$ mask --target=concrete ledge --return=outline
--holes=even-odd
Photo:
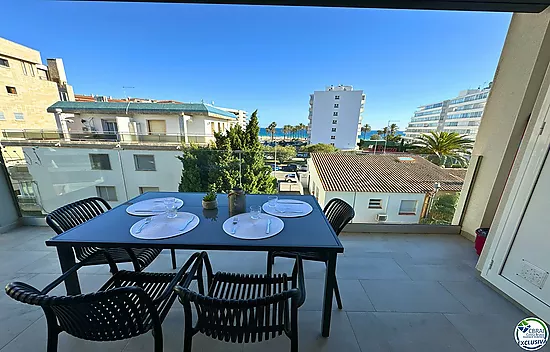
[[[454,234],[452,235],[460,234],[460,226],[456,225],[436,225],[414,224],[378,224],[356,223],[351,223],[346,226],[343,231],[348,232],[371,233],[393,233],[408,234],[406,233],[415,234]]]

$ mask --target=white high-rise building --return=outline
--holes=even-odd
[[[457,97],[449,100],[445,100],[437,103],[421,106],[414,114],[405,132],[406,137],[416,138],[425,133],[436,131],[455,132],[467,136],[471,139],[475,140],[479,126],[491,86],[490,83],[488,87],[481,89],[470,89],[461,91]]]
[[[357,149],[365,101],[365,95],[362,90],[353,90],[353,86],[346,86],[340,85],[326,87],[325,91],[316,91],[310,95],[310,100],[308,132],[308,139],[310,144],[314,144],[321,143],[334,145],[337,149]]]

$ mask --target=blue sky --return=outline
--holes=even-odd
[[[69,82],[74,86],[76,93],[124,96],[123,86],[136,87],[128,90],[126,95],[185,101],[214,101],[216,105],[249,110],[259,109],[260,125],[265,126],[275,120],[277,125],[307,123],[309,94],[328,85],[347,84],[363,90],[367,96],[364,119],[376,129],[383,127],[389,119],[400,120],[399,126],[405,127],[417,106],[453,97],[462,89],[478,87],[493,78],[512,14],[355,9],[202,5],[44,1],[13,1],[2,5],[2,37],[42,51],[42,59],[61,56],[64,60]]]

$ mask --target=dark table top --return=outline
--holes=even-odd
[[[269,238],[257,240],[245,240],[235,238],[225,233],[222,228],[223,222],[230,217],[228,207],[227,194],[218,194],[218,210],[203,210],[201,203],[204,193],[149,192],[139,196],[85,223],[54,237],[45,243],[49,246],[61,246],[65,245],[78,246],[179,249],[265,251],[271,250],[320,251],[342,253],[343,247],[314,197],[310,196],[289,196],[277,195],[282,199],[297,199],[307,202],[313,207],[313,211],[306,216],[293,218],[282,218],[285,224],[284,229],[278,234]],[[193,230],[182,235],[170,238],[157,240],[144,240],[133,237],[129,231],[132,225],[144,217],[130,216],[125,209],[132,204],[146,199],[170,196],[184,200],[184,206],[178,210],[196,214],[200,219],[199,225]],[[261,205],[267,201],[268,195],[246,195],[246,203],[247,209],[252,205]]]

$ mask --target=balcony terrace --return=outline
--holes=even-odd
[[[321,263],[305,262],[307,294],[306,303],[299,309],[300,351],[511,351],[518,351],[512,332],[515,326],[526,314],[481,282],[474,267],[477,259],[471,242],[458,235],[421,235],[345,233],[340,236],[346,251],[338,258],[337,275],[343,302],[343,310],[338,310],[334,302],[331,337],[327,338],[320,337],[320,326],[325,266]],[[0,280],[3,285],[12,281],[21,281],[43,288],[61,273],[55,248],[45,246],[44,241],[55,234],[48,227],[22,227],[0,235]],[[0,332],[0,351],[46,351],[46,324],[41,308],[18,303],[3,294],[0,297],[0,319],[4,328]],[[58,351],[152,351],[153,339],[151,333],[125,341],[98,343],[83,341],[61,333]],[[254,273],[265,272],[266,253],[257,252],[219,252],[211,252],[214,270]],[[289,351],[289,340],[282,336],[266,342],[242,345],[216,341],[199,334],[194,339],[193,351]],[[165,351],[181,351],[183,336],[183,309],[177,300],[163,324]],[[81,270],[80,281],[84,292],[96,291],[110,276],[107,266],[92,266]],[[165,272],[171,271],[169,251],[165,251],[148,267],[146,271]],[[274,272],[291,271],[291,262],[279,257],[274,267]],[[178,251],[178,263],[182,264],[189,255],[190,251]],[[60,286],[53,293],[63,295],[64,287]],[[121,268],[130,268],[120,263]]]

